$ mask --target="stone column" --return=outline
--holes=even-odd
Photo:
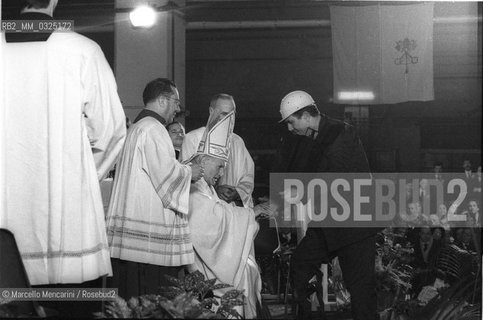
[[[126,0],[115,0],[115,22],[114,26],[115,40],[115,54],[114,65],[119,94],[127,116],[132,122],[143,106],[142,91],[148,82],[159,77],[165,77],[174,81],[178,88],[183,107],[185,95],[185,20],[181,10],[175,10],[184,8],[184,0],[166,1]],[[139,5],[152,5],[156,10],[157,19],[155,25],[148,29],[132,27],[128,14]]]

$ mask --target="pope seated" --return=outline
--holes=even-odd
[[[226,202],[218,197],[214,187],[222,175],[226,162],[228,148],[220,149],[221,142],[228,141],[227,136],[232,133],[234,122],[233,111],[215,125],[208,126],[195,156],[191,159],[191,163],[197,163],[205,170],[202,178],[191,185],[189,219],[193,246],[195,250],[195,262],[191,269],[196,269],[203,273],[207,279],[215,278],[220,282],[228,284],[239,290],[244,290],[245,306],[237,311],[245,318],[256,318],[256,307],[260,300],[261,280],[254,254],[253,242],[259,227],[254,217],[263,212],[270,212],[269,206],[265,204],[256,205],[254,209],[235,206]],[[216,296],[221,296],[224,290],[215,293]]]

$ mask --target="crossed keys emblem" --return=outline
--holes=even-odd
[[[398,41],[396,43],[395,49],[403,54],[400,57],[395,59],[394,62],[397,65],[405,65],[405,72],[407,75],[408,71],[408,65],[411,64],[417,64],[418,62],[418,57],[410,55],[410,51],[412,51],[417,47],[416,42],[416,40],[409,40],[408,38],[404,38],[406,39]]]

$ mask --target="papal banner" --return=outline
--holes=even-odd
[[[338,5],[330,6],[330,11],[332,34],[334,87],[334,102],[345,104],[389,104],[410,101],[428,101],[434,99],[433,75],[433,3],[385,5],[376,4],[352,6]]]

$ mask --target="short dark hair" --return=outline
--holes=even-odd
[[[437,226],[435,227],[432,228],[432,233],[433,235],[436,230],[440,230],[441,232],[442,238],[445,238],[445,230],[444,228],[440,226]]]
[[[476,198],[472,197],[470,198],[469,198],[467,203],[469,204],[471,202],[475,202],[479,208],[479,200]]]
[[[22,4],[22,8],[33,8],[37,9],[46,8],[49,6],[51,0],[23,0]]]
[[[320,112],[315,104],[313,104],[305,107],[293,113],[292,115],[298,119],[300,119],[301,118],[303,113],[306,112],[311,116],[314,117],[321,114],[320,113]]]
[[[439,166],[443,167],[443,163],[441,161],[437,161],[434,163],[434,167]]]
[[[427,222],[423,222],[417,227],[418,233],[420,233],[424,230],[429,230],[431,234],[433,233],[433,229]]]
[[[177,121],[174,121],[166,125],[166,129],[169,130],[172,126],[176,124],[180,125],[181,128],[184,129],[184,127],[181,122]]]
[[[154,100],[162,95],[172,95],[176,86],[172,81],[166,78],[157,78],[148,83],[145,88],[143,92],[143,101],[144,105]]]

